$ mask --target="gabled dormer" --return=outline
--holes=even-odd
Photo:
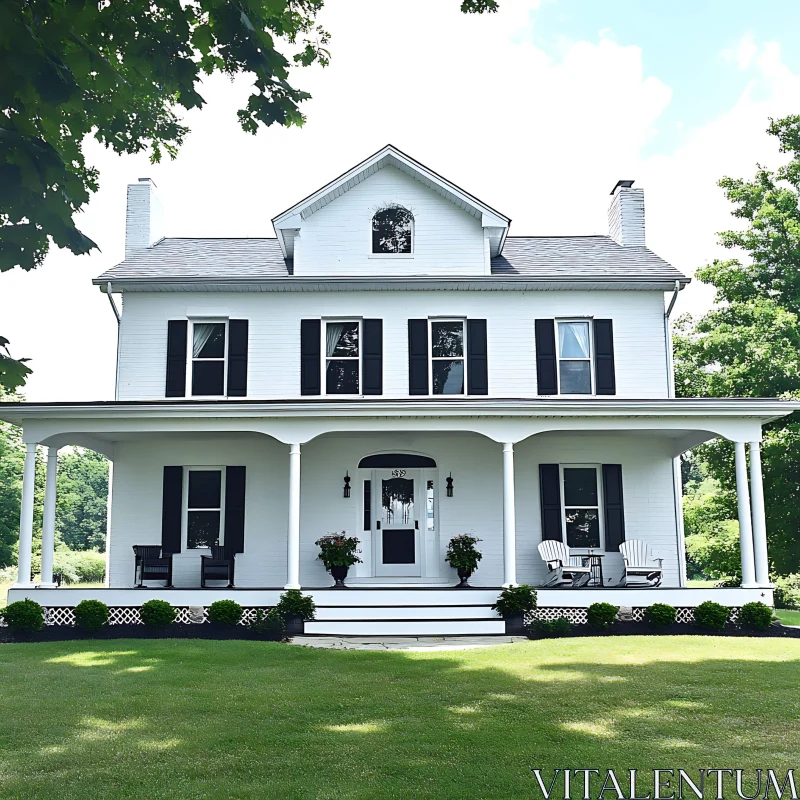
[[[482,276],[491,274],[491,259],[501,252],[508,230],[510,219],[392,146],[387,146],[273,219],[273,223],[284,257],[293,261],[295,276],[353,276],[397,277],[406,276]]]

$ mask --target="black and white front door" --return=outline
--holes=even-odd
[[[422,562],[420,528],[420,514],[424,514],[425,494],[422,490],[422,474],[420,470],[410,469],[390,469],[374,471],[372,485],[378,490],[373,492],[373,543],[375,558],[375,576],[399,576],[416,577],[422,575]]]

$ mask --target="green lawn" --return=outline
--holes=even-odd
[[[776,609],[775,614],[781,621],[784,625],[800,626],[800,611],[796,610]]]
[[[270,643],[166,640],[0,645],[0,797],[5,798],[111,799],[136,798],[484,798],[539,797],[530,768],[609,768],[796,767],[800,743],[800,640],[691,637],[619,638],[530,642],[475,651],[414,653],[325,651]]]

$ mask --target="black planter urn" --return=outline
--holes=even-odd
[[[304,631],[304,619],[302,615],[296,614],[287,614],[284,619],[285,633],[287,637],[303,635]]]
[[[473,574],[473,570],[469,568],[462,567],[458,567],[457,570],[458,577],[460,578],[460,583],[454,588],[470,588],[468,581],[469,577]]]
[[[334,588],[347,588],[344,582],[349,570],[349,566],[332,565],[330,569],[330,575],[334,578],[335,582]]]
[[[509,636],[525,636],[526,632],[524,620],[524,612],[520,611],[510,614],[504,615],[505,627],[505,634]]]

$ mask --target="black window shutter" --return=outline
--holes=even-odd
[[[536,319],[535,325],[536,360],[537,370],[537,391],[539,395],[558,395],[555,330],[555,321],[547,319]]]
[[[603,478],[603,487],[605,511],[605,549],[609,552],[618,552],[621,543],[625,541],[625,531],[622,478],[622,466],[618,464],[604,464],[602,468]]]
[[[247,393],[248,369],[248,344],[249,324],[248,320],[230,319],[228,325],[228,376],[227,395],[231,397],[245,397]]]
[[[224,545],[227,554],[244,552],[245,503],[246,477],[246,466],[227,466],[226,471],[224,537]]]
[[[612,320],[595,319],[594,325],[595,368],[596,384],[596,395],[616,395],[616,390],[613,333],[613,324]]]
[[[467,373],[468,381],[467,394],[472,395],[488,395],[488,369],[487,324],[485,319],[468,319],[467,324]]]
[[[362,395],[382,395],[382,327],[383,319],[363,319],[362,365]]]
[[[188,325],[187,320],[168,320],[168,327],[166,373],[166,382],[165,397],[184,397],[186,392],[187,345]]]
[[[429,395],[428,362],[428,319],[408,319],[409,356],[409,395]]]
[[[539,464],[540,486],[540,496],[542,527],[542,539],[563,541],[560,475],[559,464]]]
[[[183,479],[183,466],[165,466],[163,470],[162,519],[162,553],[181,553],[182,527]]]
[[[321,321],[317,319],[301,320],[301,395],[321,395]]]

